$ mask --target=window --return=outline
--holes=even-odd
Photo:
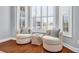
[[[21,6],[20,9],[20,27],[21,29],[25,27],[25,7]]]
[[[65,16],[67,15],[63,16],[63,31],[65,32],[69,32],[69,24],[68,19],[69,21],[69,16]]]
[[[64,7],[60,7],[59,13],[60,11],[59,16],[60,16],[59,19],[60,22],[59,22],[61,30],[63,30],[64,36],[72,37],[72,7],[68,6],[62,6]]]
[[[33,27],[31,28],[38,30],[42,30],[46,31],[48,29],[52,29],[55,24],[54,25],[55,21],[55,7],[51,6],[33,6],[31,7],[30,8],[30,13],[31,17],[30,18],[32,22],[31,26]]]
[[[51,29],[50,30],[54,27],[52,26],[55,26],[55,19],[56,21],[55,16],[55,7],[51,6],[18,6],[17,9],[17,30],[21,32],[19,33],[25,33],[25,30],[30,27],[30,29],[34,30],[32,29],[37,30],[41,30],[46,31],[47,29]]]
[[[27,26],[27,7],[23,6],[18,6],[17,9],[17,31],[18,29],[19,33],[23,33],[25,29]]]

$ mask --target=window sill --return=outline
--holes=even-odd
[[[64,32],[63,31],[63,36],[68,37],[72,37],[72,34]]]

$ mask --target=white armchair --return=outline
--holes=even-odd
[[[63,43],[62,38],[63,40],[62,32],[59,30],[58,30],[54,29],[54,30],[52,30],[49,32],[48,30],[48,34],[50,35],[47,35],[43,36],[43,46],[45,50],[52,52],[56,52],[61,51],[63,46]],[[55,31],[56,30],[57,31],[59,32],[55,32]],[[53,33],[52,31],[53,31],[54,31]]]
[[[31,42],[31,34],[17,34],[16,37],[16,43],[19,44],[26,44]]]

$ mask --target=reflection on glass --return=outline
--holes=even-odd
[[[31,7],[31,13],[30,11],[31,18],[29,19],[33,18],[33,25],[32,25],[34,29],[44,29],[42,30],[52,29],[54,25],[53,24],[54,21],[53,21],[55,14],[55,10],[53,9],[56,9],[52,6],[35,6]]]
[[[26,7],[22,6],[20,8],[20,15],[21,17],[25,17],[25,8]]]
[[[54,16],[54,12],[52,11],[54,11],[54,7],[50,6],[48,8],[48,16]]]
[[[47,16],[47,6],[43,6],[42,9],[42,16]]]
[[[54,18],[55,17],[48,17],[48,29],[53,29],[53,25],[54,26],[53,24],[54,20],[53,22]]]
[[[31,14],[30,12],[31,17],[35,17],[36,15],[36,8],[37,10],[36,6],[32,6],[34,7],[31,7]]]
[[[31,22],[32,20],[31,25],[32,29],[36,29],[36,19],[35,18],[31,18]]]
[[[45,17],[42,18],[43,23],[42,27],[43,25],[43,30],[46,30],[47,26],[47,18]]]
[[[36,17],[37,15],[37,17],[41,17],[41,7],[39,7],[41,6],[37,7]]]
[[[21,29],[20,33],[23,33],[25,26],[25,7],[24,6],[20,6],[20,29]]]
[[[68,29],[69,23],[68,25],[69,16],[63,16],[63,30],[64,32],[68,32],[69,30]]]
[[[41,22],[40,18],[36,18],[36,28],[39,29],[41,28]]]

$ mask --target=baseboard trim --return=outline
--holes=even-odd
[[[17,40],[15,38],[11,37],[10,38],[2,39],[1,38],[0,43],[5,42],[9,40]]]
[[[78,54],[79,50],[79,49],[72,46],[66,43],[64,43],[64,46],[68,48],[74,52],[77,52]]]

